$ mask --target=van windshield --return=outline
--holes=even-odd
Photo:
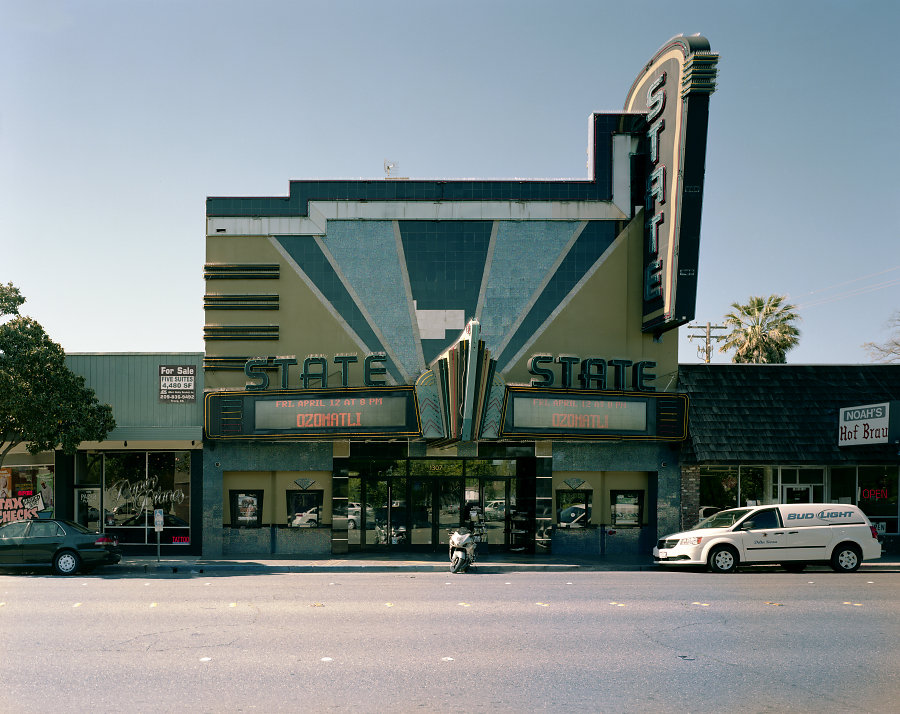
[[[749,513],[751,509],[733,509],[719,512],[702,521],[689,530],[694,530],[708,528],[726,528],[733,525],[744,516]]]

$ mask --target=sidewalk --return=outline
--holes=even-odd
[[[117,566],[107,566],[106,573],[127,573],[136,575],[165,574],[255,574],[264,573],[433,572],[449,572],[450,566],[446,554],[403,554],[399,556],[355,553],[342,558],[316,558],[300,559],[292,557],[267,556],[239,558],[207,559],[200,557],[177,558],[165,557],[159,560],[154,556],[125,556]],[[649,556],[594,557],[584,556],[544,556],[498,553],[480,557],[474,566],[477,573],[552,572],[590,572],[661,571],[666,569],[656,564]],[[862,564],[859,572],[900,572],[900,556],[888,555],[876,561],[867,561]],[[813,565],[809,568],[824,568],[830,571],[827,566]]]

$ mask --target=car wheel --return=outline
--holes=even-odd
[[[80,557],[74,551],[68,550],[64,550],[55,555],[53,561],[53,569],[56,574],[65,576],[74,574],[78,571],[81,561]]]
[[[807,565],[806,563],[802,562],[789,562],[785,563],[782,563],[782,567],[789,572],[795,573],[799,573],[804,571]]]
[[[738,562],[738,554],[734,549],[728,546],[716,546],[711,551],[708,560],[710,570],[715,573],[730,573],[734,571]]]
[[[859,548],[852,544],[845,543],[838,546],[833,553],[830,562],[832,569],[837,572],[854,572],[859,569],[861,562],[861,554]]]

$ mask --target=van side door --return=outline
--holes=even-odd
[[[829,548],[833,535],[831,526],[821,520],[811,511],[791,511],[784,509],[782,514],[790,547],[789,554],[791,560],[805,561],[824,560],[830,556]]]
[[[786,558],[786,552],[789,548],[787,533],[783,526],[780,514],[775,507],[760,510],[753,513],[737,527],[743,545],[744,559],[748,562],[778,562]]]

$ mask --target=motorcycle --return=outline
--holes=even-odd
[[[450,531],[449,546],[449,555],[451,563],[451,569],[453,573],[459,573],[464,572],[475,562],[476,556],[476,541],[472,533],[466,527],[461,527],[454,531]]]

